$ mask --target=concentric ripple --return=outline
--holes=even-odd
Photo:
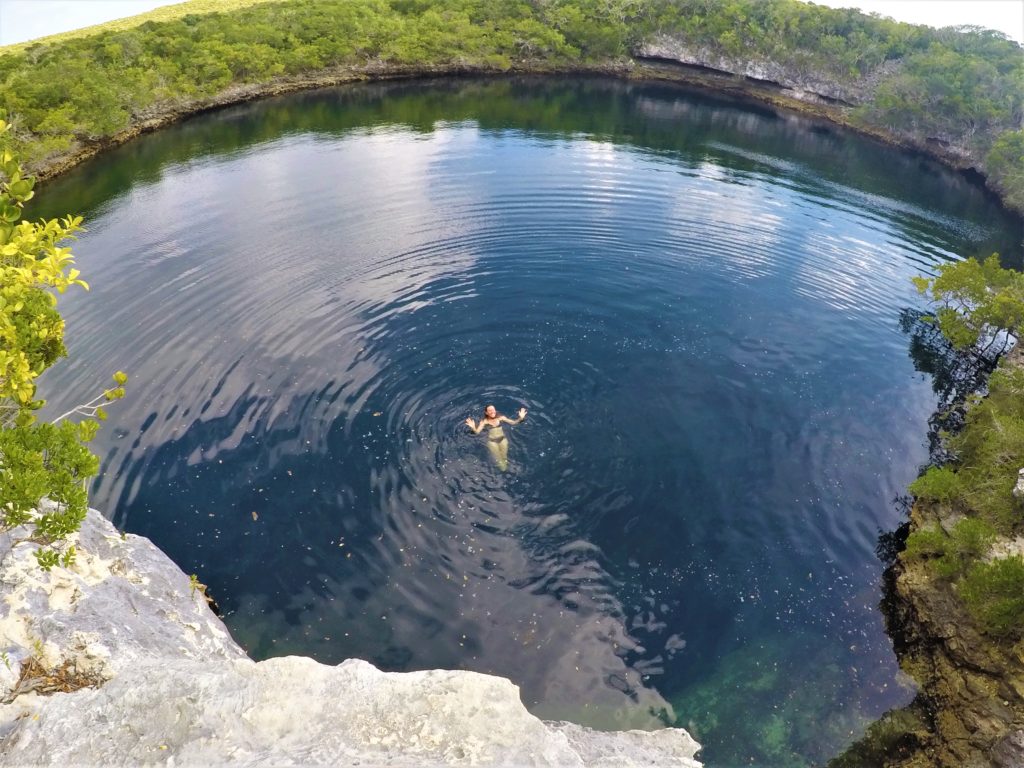
[[[495,80],[361,86],[293,96],[207,115],[126,146],[48,186],[36,214],[84,211],[90,228],[75,249],[93,291],[65,299],[71,357],[43,382],[54,409],[85,398],[119,367],[131,375],[129,392],[96,443],[105,460],[92,497],[123,528],[149,536],[212,589],[234,634],[256,658],[298,652],[332,663],[357,655],[389,669],[466,668],[510,676],[537,714],[609,727],[687,724],[705,744],[709,765],[820,763],[885,708],[907,701],[876,606],[881,567],[874,554],[878,533],[899,521],[893,504],[926,456],[927,419],[935,404],[928,380],[915,371],[899,314],[919,306],[908,277],[959,255],[1009,250],[1020,230],[966,181],[926,163],[824,128],[661,87],[590,81]],[[526,423],[508,428],[510,468],[501,473],[463,422],[490,402],[508,415],[527,407]]]

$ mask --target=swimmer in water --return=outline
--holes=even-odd
[[[525,408],[519,408],[518,419],[514,420],[498,413],[493,405],[487,405],[483,417],[478,424],[473,418],[466,418],[465,423],[475,434],[479,434],[484,428],[488,428],[487,439],[487,447],[502,473],[508,469],[508,441],[500,424],[505,423],[513,425],[521,423],[525,419],[527,412]]]

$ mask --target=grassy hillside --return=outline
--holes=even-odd
[[[146,117],[178,111],[241,86],[253,87],[327,71],[379,71],[390,67],[500,71],[511,69],[558,69],[624,63],[648,39],[667,36],[709,54],[778,64],[798,79],[809,74],[819,80],[857,83],[863,102],[846,117],[866,127],[899,135],[923,146],[932,141],[980,161],[994,151],[986,170],[1010,203],[1024,211],[1024,57],[1019,46],[996,32],[936,30],[789,0],[345,0],[193,0],[129,19],[0,50],[0,111],[14,127],[15,147],[36,168],[130,128]]]
[[[148,12],[79,29],[52,35],[25,42],[0,47],[0,55],[20,53],[31,47],[38,45],[52,45],[71,40],[109,32],[119,32],[131,29],[147,22],[164,22],[176,20],[186,15],[192,14],[199,15],[214,12],[227,12],[274,0],[187,0],[173,5],[164,6]]]

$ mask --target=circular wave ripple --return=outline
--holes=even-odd
[[[933,404],[927,383],[915,376],[897,318],[914,300],[908,277],[948,257],[965,224],[943,214],[822,181],[801,166],[716,143],[697,153],[656,153],[592,138],[484,130],[469,122],[440,125],[427,134],[381,126],[334,136],[293,135],[220,157],[191,159],[105,205],[76,249],[94,292],[67,300],[70,363],[46,378],[53,402],[76,399],[116,367],[130,371],[131,390],[97,445],[106,458],[93,501],[128,529],[148,535],[213,589],[237,638],[256,656],[307,652],[328,663],[359,655],[391,669],[462,667],[510,676],[537,713],[605,726],[654,725],[688,687],[759,638],[777,637],[795,679],[810,655],[851,670],[837,696],[874,686],[880,707],[895,669],[875,608],[877,532],[896,520],[890,504],[924,457],[925,423]],[[510,469],[501,473],[463,422],[490,402],[510,416],[527,407],[526,423],[508,428]]]

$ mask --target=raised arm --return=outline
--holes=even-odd
[[[474,434],[478,434],[482,429],[484,425],[483,420],[478,424],[471,418],[467,418],[464,423],[472,430]]]
[[[527,414],[527,410],[524,408],[519,408],[518,419],[514,420],[507,418],[509,417],[501,416],[500,420],[504,422],[512,425],[521,423],[525,418]]]

